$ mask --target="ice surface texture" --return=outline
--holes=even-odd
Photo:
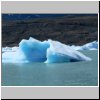
[[[57,41],[54,41],[50,39],[46,41],[40,41],[35,39],[31,37],[28,40],[24,39],[19,43],[19,47],[17,48],[12,49],[16,51],[6,52],[5,51],[2,55],[2,62],[18,63],[34,62],[38,62],[53,63],[68,62],[83,61],[89,61],[92,59],[88,57],[87,57],[78,51],[74,50],[72,47],[61,43]]]
[[[82,46],[74,46],[76,45],[71,46],[73,49],[78,50],[98,50],[98,42],[97,41],[93,41],[93,42],[88,43]]]

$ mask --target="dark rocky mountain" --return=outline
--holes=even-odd
[[[28,39],[29,37],[33,37],[40,40],[53,39],[59,41],[63,43],[72,45],[73,44],[78,45],[82,45],[88,42],[91,42],[95,40],[98,40],[98,15],[96,14],[60,14],[62,15],[56,14],[23,14],[25,15],[19,14],[13,14],[9,15],[7,14],[3,14],[2,17],[2,46],[17,46],[19,42],[23,39]],[[17,17],[20,16],[22,17]],[[29,16],[30,15],[32,16]],[[14,17],[11,17],[12,16]]]

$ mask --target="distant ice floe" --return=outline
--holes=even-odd
[[[2,62],[7,63],[5,62],[10,63],[22,63],[37,62],[54,63],[68,62],[83,61],[91,61],[92,59],[86,56],[78,51],[76,51],[80,49],[80,46],[76,47],[77,46],[72,46],[66,45],[60,42],[49,39],[46,41],[40,41],[35,39],[31,37],[28,40],[24,39],[19,43],[19,47],[13,47],[11,48],[7,47],[2,49]],[[87,44],[83,46],[85,49],[86,51],[86,47],[91,47],[92,49],[92,46],[96,48],[98,47],[96,45],[95,47],[95,42],[91,43],[93,44]]]
[[[75,50],[98,50],[98,42],[97,41],[93,41],[93,42],[88,43],[82,46],[78,46],[72,45],[71,47]]]
[[[14,52],[18,50],[20,48],[18,47],[14,46],[16,47],[4,47],[2,48],[2,52]]]

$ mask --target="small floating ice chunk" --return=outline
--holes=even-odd
[[[93,41],[93,42],[88,43],[82,46],[78,46],[72,45],[71,47],[75,50],[98,50],[98,42],[97,41]]]
[[[88,43],[82,46],[81,49],[84,50],[97,50],[98,48],[98,42],[97,41],[93,41],[93,42]]]

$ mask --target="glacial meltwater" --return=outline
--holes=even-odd
[[[2,86],[97,86],[98,84],[98,51],[96,50],[91,50],[85,51],[86,50],[80,52],[82,52],[82,53],[91,58],[92,58],[92,61],[83,61],[77,62],[53,63],[24,63],[26,64],[18,63],[2,63],[2,69],[1,67],[2,73]]]

